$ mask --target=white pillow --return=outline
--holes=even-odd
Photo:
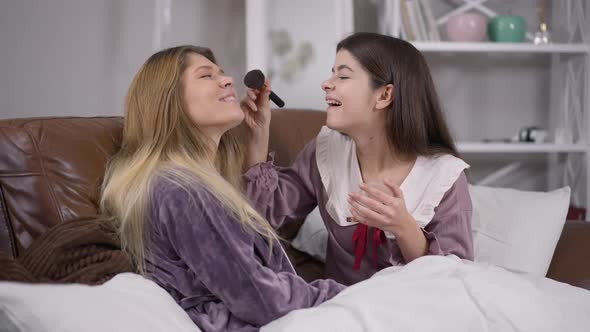
[[[189,331],[196,332],[200,331],[187,314],[172,298],[168,293],[153,282],[134,273],[122,273],[100,286],[90,286],[78,284],[30,284],[11,282],[0,282],[0,326],[10,327],[12,331],[45,331],[49,332],[100,331]]]
[[[306,218],[303,224],[300,228],[295,238],[292,240],[291,245],[296,249],[306,253],[318,260],[325,263],[328,237],[328,232],[319,211],[317,206]]]
[[[475,255],[475,261],[494,264],[511,270],[530,273],[539,276],[545,276],[548,269],[565,221],[570,201],[570,188],[566,187],[549,192],[533,192],[502,188],[498,188],[470,185],[469,189],[473,206],[473,214],[472,221]]]

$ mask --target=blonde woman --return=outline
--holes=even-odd
[[[245,118],[250,126],[257,126],[257,112],[251,109],[268,109],[269,87],[264,91],[249,91],[252,97],[243,100],[251,105],[242,110],[236,96],[232,79],[223,73],[209,48],[182,46],[165,50],[152,55],[135,76],[128,92],[124,130],[121,150],[110,163],[104,181],[101,205],[103,212],[118,223],[124,247],[133,257],[139,269],[168,291],[203,331],[251,331],[295,309],[314,306],[335,296],[344,286],[330,280],[320,280],[309,284],[296,275],[271,226],[248,203],[240,191],[240,177],[244,168],[240,142],[233,131]]]

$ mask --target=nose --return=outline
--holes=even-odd
[[[322,82],[321,87],[323,91],[330,91],[334,89],[334,86],[331,80],[332,79],[329,79]]]
[[[228,76],[222,76],[222,78],[220,81],[220,86],[224,88],[231,87],[234,85],[234,81],[232,77]]]

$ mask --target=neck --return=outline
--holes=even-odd
[[[215,160],[216,155],[218,151],[221,138],[223,136],[224,132],[220,132],[211,128],[207,128],[205,129],[201,129],[202,131],[209,140],[209,147],[211,148],[212,154],[212,160]]]
[[[356,145],[356,151],[362,175],[363,174],[364,179],[376,177],[402,163],[404,161],[395,152],[388,140],[384,129],[373,134],[357,135],[353,137]]]
[[[212,143],[212,147],[214,151],[218,151],[217,150],[219,147],[220,142],[222,134],[215,134],[213,135],[208,135],[210,138]]]

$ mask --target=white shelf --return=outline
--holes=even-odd
[[[493,143],[471,142],[458,142],[457,145],[459,152],[464,153],[568,153],[575,152],[582,153],[586,152],[586,146],[581,144],[571,144],[533,143]]]
[[[535,53],[558,54],[585,54],[590,53],[590,45],[582,44],[559,44],[537,45],[529,43],[505,43],[483,42],[412,42],[413,45],[422,52],[461,52],[488,53],[492,52],[499,53]]]

